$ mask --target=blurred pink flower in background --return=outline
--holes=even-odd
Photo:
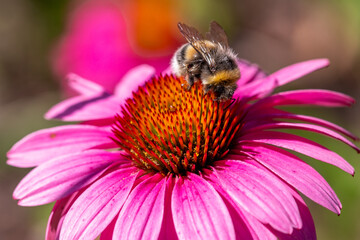
[[[78,1],[69,17],[65,32],[55,50],[53,57],[53,68],[59,79],[64,80],[68,73],[73,72],[100,84],[109,92],[113,92],[115,86],[127,71],[140,64],[147,63],[153,65],[158,73],[168,66],[171,56],[178,45],[176,23],[178,11],[174,2],[166,0],[152,0],[148,1],[140,0],[132,1],[96,0]],[[66,83],[62,86],[67,88]]]
[[[29,135],[15,144],[8,154],[8,164],[19,167],[36,167],[19,183],[13,195],[24,206],[34,206],[57,201],[48,221],[47,239],[93,239],[100,235],[102,239],[199,239],[316,239],[315,227],[310,212],[298,192],[339,215],[342,205],[333,190],[320,174],[309,165],[285,149],[294,151],[333,165],[350,174],[354,174],[354,168],[337,154],[317,143],[296,135],[272,130],[281,129],[298,129],[322,134],[338,140],[360,152],[350,139],[357,139],[354,135],[339,126],[319,118],[292,113],[277,108],[283,106],[297,106],[310,105],[328,107],[350,106],[355,101],[350,97],[333,91],[313,89],[272,93],[275,88],[295,80],[313,71],[328,66],[329,62],[325,59],[318,59],[292,65],[267,76],[255,65],[242,61],[238,62],[242,75],[238,83],[239,89],[234,93],[235,102],[231,104],[231,100],[222,103],[213,101],[214,94],[203,95],[200,83],[195,85],[188,92],[181,86],[182,80],[171,76],[152,78],[157,70],[144,64],[135,68],[125,75],[112,95],[101,86],[71,74],[69,85],[80,94],[56,105],[46,114],[46,118],[67,121],[78,121],[82,123],[40,130]]]

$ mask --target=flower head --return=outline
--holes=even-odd
[[[291,113],[277,107],[289,105],[313,105],[331,107],[350,106],[354,99],[340,93],[324,90],[302,90],[283,92],[271,95],[275,87],[285,84],[320,68],[327,67],[327,59],[318,59],[292,65],[267,76],[255,65],[242,61],[238,62],[242,75],[233,99],[222,102],[214,101],[215,95],[211,91],[204,95],[201,83],[197,83],[188,91],[182,79],[169,75],[154,77],[154,69],[148,66],[139,66],[127,74],[113,94],[109,94],[100,86],[74,75],[69,76],[69,84],[81,94],[55,105],[45,117],[82,123],[41,130],[31,134],[15,144],[8,154],[8,164],[20,167],[36,167],[19,183],[13,195],[20,205],[33,206],[56,201],[48,222],[47,239],[93,239],[100,235],[102,239],[138,238],[151,239],[276,239],[316,239],[312,216],[298,192],[340,215],[341,203],[327,182],[309,165],[287,150],[295,151],[336,166],[353,175],[355,170],[342,157],[317,143],[296,135],[274,130],[279,129],[299,129],[329,136],[343,142],[359,152],[358,148],[349,139],[357,139],[354,135],[339,126],[319,118]]]
[[[185,83],[172,75],[153,79],[146,83],[145,87],[140,87],[137,93],[132,98],[127,100],[121,116],[116,116],[115,126],[113,130],[115,136],[114,141],[132,157],[130,158],[140,166],[138,167],[151,171],[156,171],[166,175],[171,173],[185,175],[189,172],[197,173],[205,167],[210,166],[216,159],[220,159],[227,153],[232,140],[239,131],[242,125],[240,120],[241,112],[238,101],[231,107],[231,100],[224,102],[214,101],[215,96],[213,92],[204,95],[202,86],[199,82],[187,92],[183,86]]]

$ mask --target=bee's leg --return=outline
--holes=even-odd
[[[190,90],[194,83],[194,76],[187,75],[185,78],[185,79],[187,82],[188,83],[187,90]]]
[[[234,93],[237,88],[237,86],[236,84],[233,84],[229,85],[219,86],[219,89],[216,89],[218,94],[218,99],[221,100],[225,101],[231,99]]]
[[[235,91],[236,91],[237,87],[236,82],[235,84],[229,85],[226,87],[224,93],[226,94],[224,94],[226,99],[230,99],[235,100],[232,98]]]
[[[218,101],[220,102],[224,100],[225,99],[224,94],[224,85],[220,84],[216,84],[215,86],[214,84],[213,90],[215,94],[216,98],[215,97],[214,101]]]
[[[204,96],[205,95],[209,92],[209,89],[210,91],[212,87],[211,84],[204,84],[203,87]]]

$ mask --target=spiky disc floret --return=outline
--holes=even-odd
[[[133,98],[127,100],[121,114],[116,116],[113,131],[115,135],[114,141],[127,152],[133,161],[140,167],[146,170],[160,172],[165,175],[173,173],[184,175],[188,171],[197,173],[219,159],[226,155],[233,140],[241,128],[242,108],[240,102],[231,100],[223,102],[213,101],[216,97],[211,91],[204,96],[201,82],[196,82],[189,91],[183,86],[184,80],[173,76],[165,76],[152,79],[143,87],[139,87],[138,91],[133,94]]]

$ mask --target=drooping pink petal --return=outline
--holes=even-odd
[[[213,187],[202,178],[192,173],[191,173],[186,177],[178,177],[176,180],[172,197],[172,212],[176,231],[179,239],[235,239],[235,234],[231,218],[225,204]]]
[[[343,170],[353,175],[354,173],[354,168],[346,161],[340,156],[334,152],[317,143],[302,137],[295,135],[281,132],[269,131],[261,131],[257,132],[251,133],[241,137],[239,144],[241,145],[244,141],[257,142],[269,144],[288,149],[298,152],[311,157],[333,165],[338,167]]]
[[[129,161],[116,152],[110,152],[102,150],[88,150],[88,151],[72,154],[65,155],[46,162],[34,169],[26,176],[22,180],[15,189],[13,196],[16,199],[20,199],[18,204],[24,206],[34,206],[49,203],[67,196],[94,181],[109,166],[114,163],[125,163]]]
[[[82,121],[103,119],[110,118],[114,117],[115,114],[120,111],[121,101],[112,95],[105,92],[90,96],[82,95],[70,98],[59,103],[52,107],[45,115],[45,119],[57,119],[65,121]]]
[[[164,203],[166,182],[166,178],[157,173],[156,175],[149,177],[144,181],[135,187],[130,194],[121,210],[114,229],[113,239],[158,239],[164,215]]]
[[[274,119],[289,119],[306,122],[311,123],[313,123],[335,131],[340,133],[354,140],[359,140],[359,138],[347,130],[335,124],[325,120],[316,117],[297,114],[289,113],[288,112],[277,109],[270,109],[272,108],[266,110],[266,112],[263,108],[259,113],[252,114],[248,114],[246,117],[246,122],[251,125],[258,124],[257,122],[266,121],[268,121]]]
[[[61,231],[61,239],[73,240],[82,239],[95,239],[112,221],[119,212],[131,190],[139,171],[134,166],[113,171],[95,182],[80,195],[69,210],[65,217]]]
[[[14,145],[10,150],[7,155],[9,159],[7,163],[10,165],[20,167],[31,167],[36,166],[49,160],[70,153],[76,153],[88,149],[107,145],[108,148],[117,147],[109,137],[111,132],[105,130],[94,126],[84,125],[65,125],[67,126],[62,126],[45,129],[34,132],[25,137]]]
[[[260,221],[265,224],[269,224],[274,228],[282,232],[290,234],[294,227],[299,229],[302,225],[301,219],[295,202],[292,196],[287,189],[288,187],[271,174],[248,163],[253,160],[240,161],[225,160],[223,161],[217,161],[213,170],[213,174],[209,175],[211,182],[220,186],[223,190],[224,197],[236,203],[238,207],[250,214]]]
[[[330,186],[317,171],[297,157],[290,153],[282,149],[272,146],[258,143],[254,144],[247,143],[242,145],[242,150],[252,155],[254,159],[273,172],[289,184],[301,192],[315,202],[338,214],[340,213],[341,205],[340,201]]]
[[[272,77],[276,78],[280,86],[284,85],[290,82],[300,78],[314,71],[327,67],[330,63],[328,59],[315,59],[311,60],[297,63],[286,67],[279,70],[271,74]]]
[[[156,71],[152,66],[146,65],[144,64],[131,69],[130,71],[126,73],[121,82],[116,86],[114,94],[122,101],[123,101],[132,96],[133,92],[137,90],[139,86],[142,86],[154,76]]]
[[[61,227],[65,216],[72,204],[83,191],[78,191],[71,195],[55,202],[55,204],[51,212],[49,217],[46,231],[46,235],[45,239],[48,240],[57,240],[59,239]]]
[[[250,132],[254,132],[259,131],[270,129],[297,129],[309,131],[319,133],[325,135],[343,142],[344,143],[348,145],[359,153],[360,153],[360,149],[354,144],[352,142],[345,138],[341,135],[329,129],[319,126],[311,124],[298,123],[276,122],[277,123],[272,123],[260,125],[252,128],[248,128],[244,127],[244,131],[243,133],[244,135]]]
[[[260,100],[251,107],[251,111],[261,111],[260,109],[266,108],[270,108],[274,106],[279,106],[302,105],[312,105],[328,107],[341,107],[350,106],[354,103],[354,99],[344,94],[328,90],[314,89],[308,89],[304,90],[298,90],[283,92],[278,93],[266,98]]]

